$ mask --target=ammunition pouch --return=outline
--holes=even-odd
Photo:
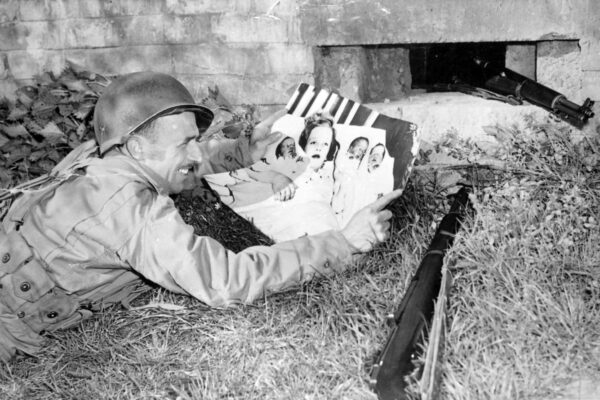
[[[79,310],[79,302],[76,296],[69,295],[57,287],[46,271],[45,263],[37,257],[19,232],[13,231],[7,233],[0,229],[0,301],[4,306],[3,308],[15,316],[14,323],[22,323],[36,333],[58,329],[74,324],[91,315],[91,311],[85,310]]]

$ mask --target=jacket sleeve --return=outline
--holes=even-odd
[[[201,167],[196,173],[199,177],[210,174],[232,171],[249,166],[253,163],[249,150],[249,137],[241,136],[237,139],[229,139],[222,137],[215,138],[197,143],[202,160]]]
[[[128,259],[134,269],[149,279],[174,292],[187,293],[212,306],[224,306],[237,303],[248,303],[268,292],[282,290],[312,278],[316,275],[325,274],[341,269],[352,259],[352,247],[340,232],[333,231],[267,246],[252,247],[238,253],[230,252],[214,239],[195,235],[191,226],[185,224],[171,200],[160,195],[158,200],[148,211],[143,226],[119,252],[120,256]]]

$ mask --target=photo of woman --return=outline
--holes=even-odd
[[[363,116],[368,109],[356,103],[340,112],[332,101],[325,102],[326,109],[318,109],[309,101],[303,100],[299,103],[311,105],[309,110],[291,109],[273,125],[272,130],[282,132],[282,138],[268,148],[264,159],[250,167],[229,173],[212,175],[206,178],[208,183],[221,198],[223,202],[245,218],[251,221],[263,232],[277,242],[344,227],[353,214],[379,196],[394,189],[396,178],[396,159],[387,146],[389,132],[384,129],[347,123],[339,123],[340,118],[348,118],[361,107]],[[412,165],[412,159],[403,158],[404,165]],[[316,98],[327,100],[328,96],[323,96],[321,90]],[[409,173],[403,166],[401,180]],[[388,116],[385,122],[394,122]]]

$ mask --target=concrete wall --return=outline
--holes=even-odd
[[[312,50],[301,38],[296,2],[282,1],[267,15],[273,0],[10,0],[0,0],[0,95],[9,96],[16,85],[27,83],[34,75],[46,70],[59,72],[67,59],[77,63],[92,71],[104,74],[118,74],[148,69],[172,73],[182,80],[192,91],[196,98],[204,97],[207,85],[218,85],[224,95],[233,103],[281,104],[286,102],[289,92],[301,81],[311,81],[313,68]]]
[[[553,62],[564,50],[548,46],[543,53],[544,61],[537,65],[542,78],[553,81],[570,72],[572,80],[564,84],[584,97],[600,98],[600,2],[596,0],[506,0],[487,1],[475,0],[424,0],[419,2],[395,0],[363,1],[327,0],[13,0],[0,0],[0,95],[10,97],[17,86],[29,82],[32,76],[46,70],[59,72],[66,60],[74,61],[89,70],[105,74],[117,74],[146,69],[172,73],[189,86],[197,99],[204,96],[208,85],[218,85],[225,97],[235,104],[249,103],[263,105],[284,104],[298,81],[315,82],[314,52],[314,46],[486,41],[549,41],[556,39],[570,39],[580,41],[573,60]]]
[[[571,69],[572,63],[562,72],[576,77],[578,100],[587,97],[600,100],[600,2],[596,0],[497,0],[493,1],[471,0],[434,0],[412,1],[387,0],[369,1],[324,0],[305,0],[301,8],[302,37],[308,44],[329,46],[359,44],[365,45],[376,44],[466,42],[541,42],[557,40],[578,40],[580,46],[577,56],[576,70]],[[539,66],[538,70],[552,64],[551,58],[559,56],[557,51]],[[550,79],[541,82],[552,87],[556,83]],[[555,73],[541,73],[542,80]],[[566,88],[572,89],[570,81]]]

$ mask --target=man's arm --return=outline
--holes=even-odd
[[[234,303],[249,303],[269,291],[279,291],[310,279],[315,275],[326,274],[344,267],[355,253],[369,250],[377,243],[387,238],[391,213],[382,208],[399,195],[399,192],[392,192],[359,212],[342,231],[329,231],[318,235],[308,236],[270,246],[255,246],[238,253],[230,252],[212,238],[196,236],[191,226],[185,224],[170,199],[161,196],[141,217],[145,222],[142,227],[119,252],[120,257],[127,259],[134,268],[147,278],[172,291],[189,294],[212,306],[224,306]]]
[[[268,246],[256,246],[237,253],[228,250],[214,239],[195,235],[191,226],[186,225],[169,199],[159,198],[157,203],[142,217],[147,221],[119,252],[120,257],[128,260],[132,267],[147,278],[171,291],[189,294],[212,306],[225,306],[238,303],[249,303],[267,292],[279,291],[308,280],[316,275],[329,273],[344,266],[350,260],[354,249],[342,234],[334,231]]]
[[[283,135],[279,132],[271,133],[271,128],[274,122],[285,114],[285,109],[273,114],[255,126],[250,136],[242,136],[237,139],[217,138],[198,142],[197,151],[195,155],[199,163],[200,168],[196,171],[196,175],[200,178],[204,175],[232,171],[249,166],[261,160],[264,156],[268,146],[278,141]]]

